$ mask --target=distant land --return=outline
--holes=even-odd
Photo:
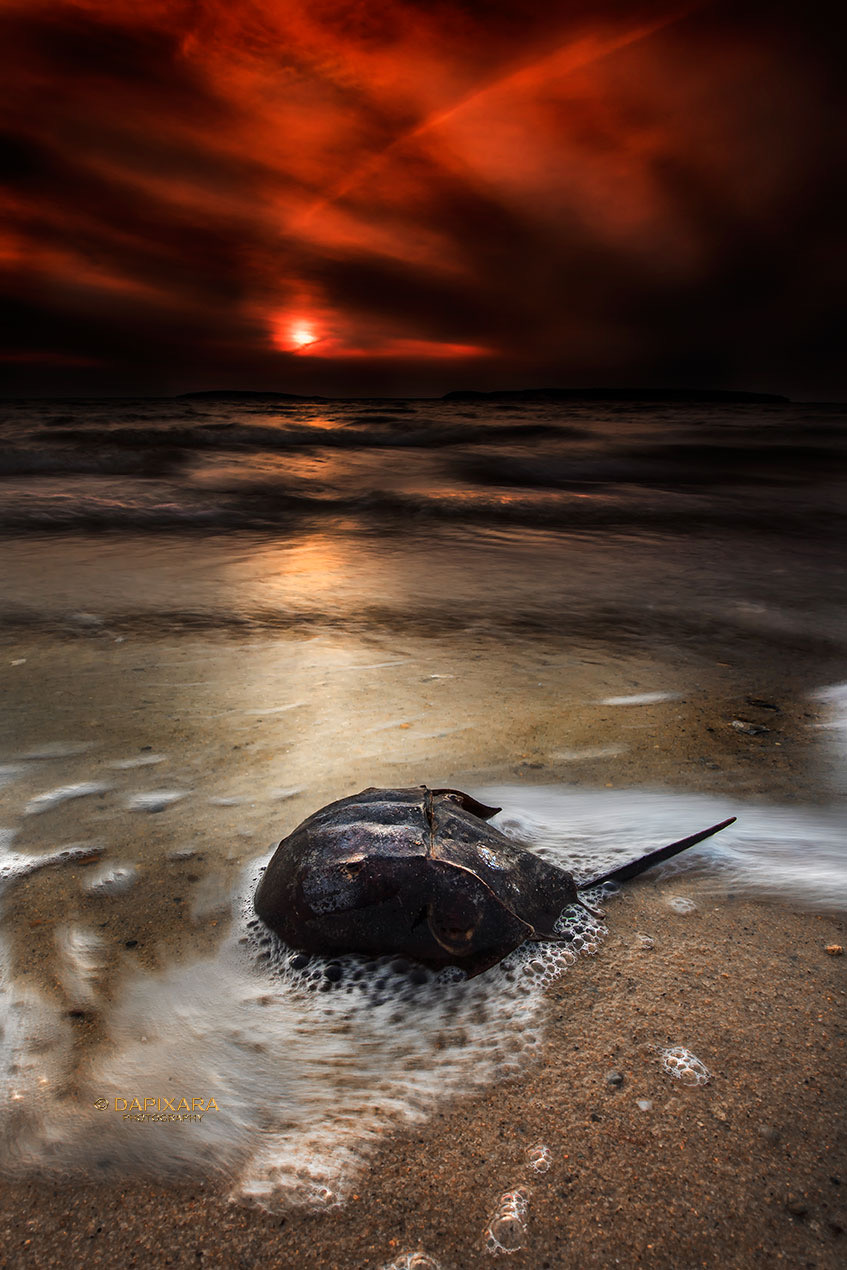
[[[178,399],[185,400],[227,401],[245,400],[266,401],[270,402],[279,401],[302,402],[328,401],[333,399],[321,396],[305,395],[272,391],[235,390],[199,390],[178,394]]]
[[[532,388],[528,389],[490,391],[460,390],[447,393],[440,399],[447,401],[487,401],[496,402],[519,401],[634,401],[652,403],[666,402],[677,403],[790,403],[790,398],[776,394],[725,390],[674,388]]]
[[[439,398],[421,398],[417,399],[465,402],[507,402],[604,401],[662,403],[734,403],[738,404],[789,403],[791,399],[782,395],[768,393],[688,388],[552,388],[548,387],[496,391],[457,390],[446,393]],[[398,400],[402,397],[385,397],[338,398],[269,391],[231,390],[202,390],[179,394],[179,398],[187,400],[226,401],[250,400],[258,402],[325,402],[335,400]]]

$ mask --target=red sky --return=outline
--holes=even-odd
[[[77,0],[0,0],[0,47],[4,48],[2,160],[6,175],[0,254],[6,331],[0,371],[17,392],[164,392],[213,387],[323,393],[438,393],[454,387],[690,384],[833,395],[846,389],[838,324],[845,289],[839,147],[844,128],[838,36],[815,7],[786,4],[526,3],[411,3],[407,0]]]

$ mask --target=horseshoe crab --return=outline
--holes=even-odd
[[[566,906],[583,903],[579,893],[609,881],[625,881],[727,827],[734,817],[580,884],[567,871],[514,844],[486,822],[501,809],[486,806],[459,790],[421,788],[369,789],[326,806],[309,817],[279,844],[257,889],[253,906],[259,918],[293,948],[310,953],[399,954],[435,967],[457,965],[473,977],[494,965],[525,941],[568,939],[555,925]]]

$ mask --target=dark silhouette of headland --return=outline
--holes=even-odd
[[[537,388],[492,391],[460,390],[447,393],[441,399],[446,401],[513,402],[557,402],[601,401],[654,403],[691,403],[744,404],[788,403],[790,398],[777,394],[728,390],[680,388],[592,388]]]
[[[616,402],[686,404],[747,404],[790,403],[790,398],[778,394],[729,390],[690,388],[566,388],[542,387],[511,390],[455,390],[433,399],[448,402],[506,403],[511,402]],[[357,397],[330,397],[322,395],[306,395],[277,391],[213,389],[193,391],[180,394],[180,399],[226,402],[246,401],[271,403],[326,402],[336,400],[381,400],[380,395]],[[386,400],[397,400],[409,395],[395,394]]]

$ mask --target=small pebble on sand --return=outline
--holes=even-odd
[[[730,726],[737,731],[746,735],[760,735],[768,732],[769,730],[766,726],[749,722],[743,720],[735,719],[731,721]]]

